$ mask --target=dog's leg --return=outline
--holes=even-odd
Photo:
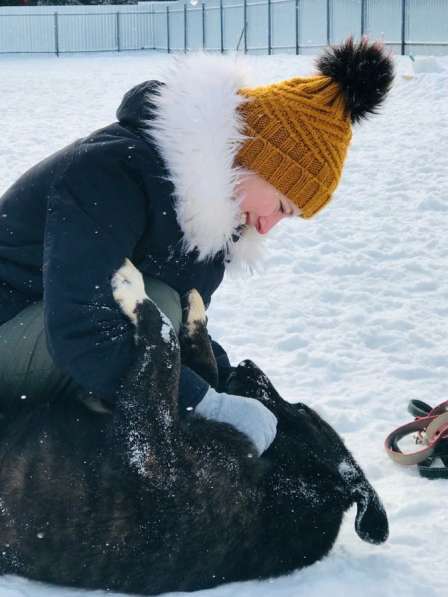
[[[174,445],[176,436],[178,389],[180,366],[180,352],[178,342],[170,321],[146,295],[142,276],[128,259],[114,275],[112,279],[113,295],[123,312],[135,326],[135,355],[134,362],[125,376],[117,392],[114,414],[117,422],[116,433],[127,446],[128,460],[143,475],[151,462],[163,466],[174,457]]]
[[[216,361],[208,334],[207,329],[207,319],[204,304],[201,296],[196,289],[192,289],[182,298],[183,314],[183,323],[179,335],[179,340],[181,348],[182,359],[182,363],[188,366],[205,379],[211,386],[216,387],[218,380],[218,371]]]

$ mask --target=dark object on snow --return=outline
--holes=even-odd
[[[0,559],[0,572],[17,574],[47,582],[80,587],[150,594],[203,589],[227,582],[276,576],[312,564],[326,555],[334,544],[345,511],[355,502],[358,506],[355,529],[362,539],[378,544],[388,537],[387,519],[379,498],[334,430],[306,405],[284,403],[264,374],[252,362],[243,362],[231,372],[227,385],[230,392],[259,398],[279,419],[278,437],[262,458],[256,458],[253,445],[232,427],[192,416],[178,417],[177,396],[180,371],[180,352],[176,337],[152,301],[135,292],[136,271],[129,263],[119,274],[130,283],[121,284],[114,276],[114,296],[128,316],[136,322],[136,359],[123,380],[112,414],[97,415],[76,402],[65,403],[56,397],[30,413],[21,415],[3,431],[0,455],[0,539],[3,547]],[[203,360],[201,343],[208,342],[203,314],[197,317],[198,300],[196,296],[194,314],[187,322],[192,340],[182,355],[192,365]],[[212,358],[212,351],[206,346],[206,353]]]
[[[408,407],[409,412],[416,417],[413,422],[403,425],[391,432],[385,441],[385,448],[390,458],[400,465],[413,465],[417,464],[420,475],[429,479],[435,479],[448,478],[448,400],[433,408],[421,400],[410,400]],[[417,432],[416,443],[422,446],[414,452],[403,453],[398,444],[401,439]],[[441,458],[442,466],[435,466],[434,462],[437,458]]]
[[[378,108],[383,102],[392,84],[394,75],[392,61],[388,55],[384,53],[383,45],[379,43],[370,44],[366,37],[354,44],[353,38],[349,38],[346,42],[341,45],[327,49],[323,56],[318,59],[317,66],[320,72],[336,81],[341,86],[347,109],[351,117],[352,123],[358,122],[370,114],[375,114]]]

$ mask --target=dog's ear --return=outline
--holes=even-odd
[[[355,522],[355,529],[359,537],[363,540],[370,543],[377,544],[383,543],[387,540],[389,533],[388,521],[386,513],[380,500],[374,489],[367,483],[355,491],[353,496],[357,506],[357,512]]]

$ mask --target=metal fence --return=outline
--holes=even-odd
[[[317,48],[340,41],[351,34],[357,37],[366,34],[383,39],[396,53],[419,53],[448,54],[448,0],[210,0],[195,5],[187,1],[149,3],[136,7],[102,6],[54,7],[53,12],[46,7],[32,11],[26,9],[14,10],[0,9],[0,53],[56,53],[137,50],[143,49],[170,52],[187,52],[200,49],[217,52],[238,51],[249,53],[314,53]]]

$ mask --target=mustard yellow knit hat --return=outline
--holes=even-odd
[[[391,59],[384,51],[383,46],[363,39],[356,45],[350,37],[344,44],[328,49],[318,61],[319,74],[313,77],[303,78],[297,77],[267,86],[240,89],[239,93],[248,99],[239,108],[244,120],[246,138],[237,155],[237,163],[257,173],[300,208],[302,217],[310,218],[326,205],[338,185],[351,137],[351,124],[374,112],[385,98],[393,79],[393,68]]]

